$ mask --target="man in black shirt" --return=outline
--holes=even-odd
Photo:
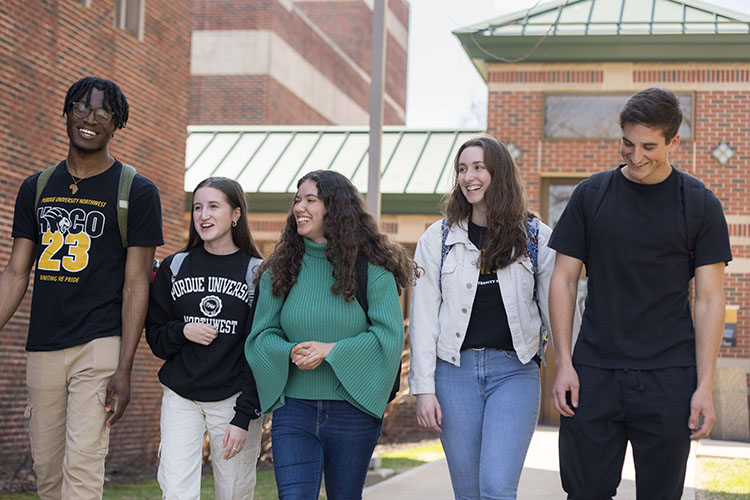
[[[160,196],[154,184],[108,154],[108,144],[116,130],[126,125],[129,105],[119,87],[110,81],[88,76],[72,85],[67,92],[63,112],[66,117],[69,149],[66,159],[43,172],[32,175],[22,183],[16,200],[12,235],[14,239],[9,262],[0,277],[0,329],[11,318],[26,292],[30,268],[37,262],[26,350],[29,430],[40,499],[101,499],[110,428],[121,418],[130,400],[130,378],[136,349],[143,327],[148,300],[149,281],[155,247],[162,244]]]
[[[560,413],[560,465],[562,484],[570,499],[611,499],[619,485],[627,441],[632,443],[638,498],[680,499],[691,440],[707,437],[716,419],[712,399],[713,374],[722,332],[724,313],[723,269],[731,257],[726,221],[719,200],[697,180],[672,168],[668,155],[677,149],[682,116],[676,96],[669,90],[651,88],[632,95],[620,114],[622,156],[626,163],[615,170],[597,174],[578,185],[549,242],[558,253],[550,286],[551,327],[556,347],[557,374],[553,390],[553,404]],[[584,263],[588,274],[588,295],[580,334],[571,356],[572,320],[576,301],[577,283]],[[689,282],[695,276],[695,324],[690,311]]]

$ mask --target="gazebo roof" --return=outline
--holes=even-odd
[[[367,191],[369,135],[367,127],[315,126],[189,126],[186,153],[185,192],[191,192],[200,181],[209,176],[223,176],[235,179],[243,186],[250,204],[249,209],[255,212],[288,210],[292,193],[296,192],[296,182],[305,173],[318,169],[339,171],[348,177],[362,193]],[[459,146],[466,140],[484,132],[476,129],[444,130],[423,130],[400,127],[384,127],[382,140],[381,185],[383,213],[438,213],[441,197],[453,186],[452,160]]]
[[[750,61],[750,16],[695,0],[555,0],[528,10],[524,10],[454,31],[468,54],[476,63],[511,62],[520,58],[525,62],[630,61]],[[542,43],[534,50],[535,45],[545,37]]]

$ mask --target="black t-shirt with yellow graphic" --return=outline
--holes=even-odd
[[[469,324],[460,350],[465,350],[471,348],[490,348],[514,351],[511,334],[503,301],[495,270],[486,269],[483,264],[480,270],[476,291]],[[487,228],[469,222],[469,240],[478,248],[483,249],[483,244],[486,239]]]
[[[116,210],[119,180],[122,164],[118,161],[102,173],[79,181],[77,194],[71,194],[72,179],[62,160],[50,177],[43,191],[36,212],[34,208],[38,173],[23,181],[16,200],[12,236],[37,242],[37,257],[31,313],[26,349],[30,351],[52,351],[83,344],[97,338],[120,335],[122,299],[126,253],[121,241]],[[131,186],[128,214],[128,246],[157,246],[162,244],[160,193],[153,183],[140,175],[136,175]]]

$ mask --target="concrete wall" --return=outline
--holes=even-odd
[[[277,0],[266,2],[245,2],[238,0],[219,0],[210,2],[196,2],[193,20],[193,44],[191,70],[190,124],[343,125],[368,123],[370,50],[372,23],[372,6],[364,1],[301,1]],[[390,0],[387,18],[387,52],[384,120],[385,124],[403,124],[405,120],[408,6],[404,0]]]

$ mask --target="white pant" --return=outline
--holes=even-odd
[[[161,431],[160,460],[157,478],[165,500],[200,500],[202,449],[206,431],[208,432],[212,461],[216,500],[252,500],[256,479],[255,467],[259,455],[263,418],[251,420],[245,445],[239,453],[228,460],[224,459],[223,439],[230,421],[233,417],[236,394],[222,401],[210,402],[200,402],[183,398],[167,387],[162,386],[164,391],[161,409]]]

